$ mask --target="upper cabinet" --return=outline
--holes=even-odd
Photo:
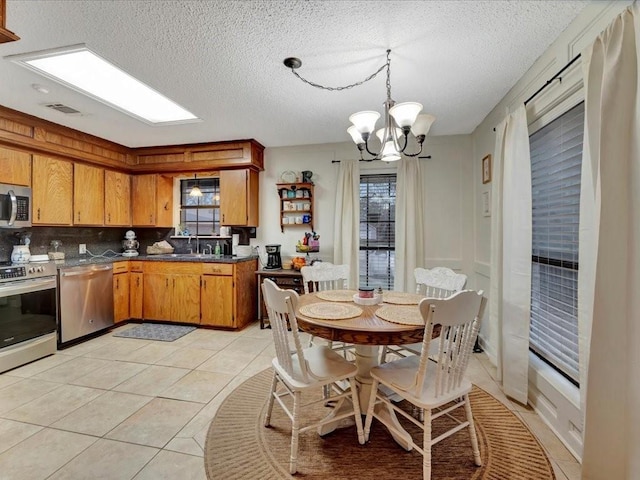
[[[10,42],[19,40],[20,38],[12,32],[6,29],[6,0],[0,0],[0,43]]]
[[[105,182],[104,223],[108,226],[131,226],[131,177],[127,174],[106,169],[104,178]]]
[[[258,172],[248,169],[242,169],[238,170],[222,170],[220,173],[220,204],[221,224],[225,226],[248,226],[255,227],[259,226],[259,177]]]
[[[32,224],[37,225],[71,225],[73,217],[73,166],[71,162],[34,155],[32,169],[32,191],[33,217]]]
[[[132,177],[131,198],[133,217],[133,226],[149,226],[172,227],[173,178],[157,174],[149,174],[147,175],[136,175]]]
[[[0,183],[5,183],[15,185],[31,186],[31,154],[15,150],[0,147]]]
[[[100,226],[104,224],[104,207],[105,203],[104,188],[104,169],[102,168],[76,163],[74,166],[74,225],[87,225]]]

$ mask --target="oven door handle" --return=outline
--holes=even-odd
[[[10,198],[11,202],[11,212],[10,217],[8,221],[8,226],[13,226],[14,223],[17,217],[17,198],[13,190],[10,190],[7,192]]]
[[[6,297],[14,295],[17,295],[56,288],[56,282],[55,277],[51,277],[44,279],[28,280],[24,282],[17,282],[0,286],[0,297]]]

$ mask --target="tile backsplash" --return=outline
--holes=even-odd
[[[30,236],[30,251],[32,255],[45,254],[54,250],[51,246],[51,240],[58,240],[62,242],[58,250],[65,253],[65,258],[78,258],[86,256],[79,254],[79,244],[86,244],[87,250],[90,254],[112,256],[123,252],[122,242],[128,230],[133,230],[140,245],[139,252],[145,254],[146,248],[156,242],[165,240],[173,246],[176,253],[187,253],[191,250],[195,251],[196,247],[194,238],[189,242],[187,238],[170,238],[175,233],[173,228],[137,228],[126,227],[120,228],[108,227],[33,227],[22,229],[12,229],[0,228],[0,262],[10,261],[13,246],[21,243],[25,236]],[[240,234],[240,244],[249,244],[249,238],[247,229],[235,229],[231,232]],[[230,240],[219,239],[223,253],[230,254]],[[215,245],[216,239],[199,239],[201,251],[207,244]]]

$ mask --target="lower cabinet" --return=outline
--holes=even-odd
[[[255,272],[257,265],[257,260],[234,263],[214,263],[135,261],[114,263],[114,315],[116,323],[129,319],[160,320],[231,329],[240,329],[257,318],[256,300],[255,296],[256,286]]]
[[[165,262],[149,262],[144,265],[143,284],[143,315],[145,319],[156,320],[163,320],[186,323],[200,323],[200,279],[201,265],[193,263]]]
[[[211,264],[202,266],[209,274],[203,274],[201,280],[201,325],[232,328],[235,326],[234,291],[233,272],[234,266],[231,264]]]
[[[129,284],[129,266],[128,262],[117,262],[113,264],[113,284],[114,306],[114,323],[118,323],[130,318],[129,298],[130,293]]]
[[[129,310],[130,318],[137,319],[143,319],[143,273],[131,271],[129,275],[129,287],[130,291],[129,304]]]

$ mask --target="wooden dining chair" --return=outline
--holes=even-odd
[[[274,373],[264,421],[265,426],[270,426],[273,406],[276,400],[292,422],[291,445],[289,468],[291,474],[296,473],[299,435],[304,432],[337,420],[353,416],[355,420],[359,444],[364,444],[364,435],[361,414],[355,381],[357,367],[326,346],[315,344],[303,349],[298,332],[295,310],[299,295],[294,290],[281,290],[272,280],[264,279],[262,286],[263,294],[269,317],[276,353],[272,363]],[[329,387],[329,401],[337,401],[343,398],[350,398],[353,408],[332,417],[301,427],[301,409],[318,403],[326,403],[324,395],[303,405],[301,397],[302,393],[315,389],[322,391],[325,387]],[[283,399],[288,396],[293,397],[292,408],[288,406]],[[351,389],[343,389],[338,382],[348,381]]]
[[[429,298],[446,298],[454,293],[463,289],[467,280],[467,275],[458,273],[446,267],[435,267],[431,269],[417,268],[414,269],[414,276],[417,284],[416,293],[424,295]],[[417,355],[421,354],[422,343],[414,344],[385,346],[382,350],[380,362],[384,363],[388,360],[388,355],[392,353],[401,358],[411,354]]]
[[[407,357],[372,368],[370,373],[373,380],[370,400],[365,423],[365,439],[368,440],[373,418],[377,419],[391,431],[401,434],[387,415],[378,415],[375,405],[383,403],[423,430],[422,447],[411,436],[408,444],[423,455],[423,480],[431,479],[431,449],[434,444],[465,428],[469,429],[474,461],[478,467],[482,464],[469,398],[472,385],[465,374],[487,300],[481,293],[466,289],[444,299],[423,299],[418,307],[425,322],[425,331],[421,355]],[[425,412],[423,421],[417,420],[389,399],[389,389],[393,396],[398,396]],[[435,438],[432,438],[432,423],[443,415],[456,421],[456,425]],[[439,344],[436,362],[431,361],[428,354],[432,341]],[[454,418],[450,413],[460,407],[464,407],[465,420]],[[432,340],[433,329],[437,325],[441,326],[440,336]]]
[[[346,289],[348,287],[350,268],[347,264],[341,265],[337,265],[327,262],[316,262],[313,266],[303,266],[300,271],[302,275],[305,294],[321,291]],[[354,346],[338,342],[334,343],[330,341],[327,341],[328,346],[333,349],[338,351],[342,351],[346,359],[347,351],[351,350]],[[315,336],[310,336],[310,344],[314,342]]]

